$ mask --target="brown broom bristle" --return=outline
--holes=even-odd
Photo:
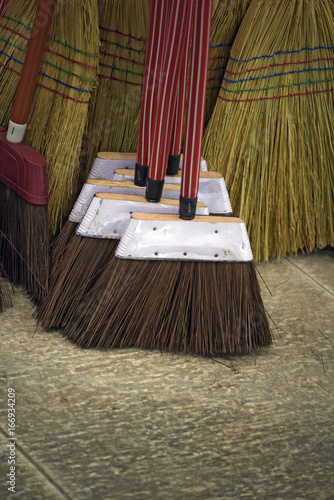
[[[125,261],[114,257],[105,270],[100,279],[80,305],[70,324],[65,327],[64,334],[69,340],[85,348],[92,347],[104,348],[115,347],[140,347],[200,354],[235,353],[246,353],[257,347],[265,346],[271,344],[271,336],[253,263],[215,263],[148,261]]]
[[[7,279],[7,276],[3,268],[1,261],[0,262],[0,313],[7,309],[7,308],[12,306],[12,302],[11,297],[13,291],[11,286]]]
[[[99,61],[100,67],[99,85],[91,103],[89,123],[81,153],[82,181],[86,177],[98,150],[109,149],[116,151],[136,148],[138,129],[134,124],[139,115],[145,56],[145,39],[149,14],[149,1],[139,3],[133,0],[121,1],[109,2],[99,2],[100,34],[102,42]],[[101,274],[109,255],[112,256],[117,242],[73,236],[78,225],[68,221],[56,241],[52,251],[50,290],[47,298],[37,310],[37,320],[45,327],[62,326],[68,322],[76,306]]]
[[[35,205],[26,201],[14,191],[0,182],[0,253],[4,268],[9,278],[15,285],[23,285],[36,303],[40,303],[45,296],[48,287],[49,265],[49,226],[47,206]]]
[[[248,230],[255,260],[267,260],[271,256],[282,257],[302,249],[308,251],[334,244],[334,196],[333,167],[334,143],[332,131],[334,123],[333,112],[334,99],[333,90],[334,3],[329,1],[311,2],[300,0],[295,2],[252,0],[235,40],[225,75],[229,80],[224,79],[214,111],[206,129],[203,144],[203,153],[211,169],[217,170],[224,175],[234,212],[244,219]]]
[[[84,238],[74,234],[69,241],[65,248],[61,249],[61,242],[58,240],[56,256],[57,260],[54,260],[50,279],[50,284],[48,293],[43,302],[37,307],[36,316],[37,320],[44,328],[59,327],[66,325],[71,319],[74,312],[80,304],[84,297],[93,286],[100,276],[113,254],[118,241],[98,238]],[[67,222],[66,227],[68,236],[76,226],[76,224]]]

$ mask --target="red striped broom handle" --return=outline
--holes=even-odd
[[[209,52],[212,9],[212,0],[195,0],[195,9],[190,66],[189,89],[184,146],[183,166],[182,171],[180,207],[180,217],[189,219],[193,218],[195,214],[199,180],[201,154],[205,106]],[[185,211],[182,210],[182,201]]]
[[[180,76],[176,106],[169,153],[169,160],[180,156],[182,147],[182,143],[184,123],[184,116],[186,99],[187,79],[188,73],[189,53],[190,37],[189,35],[187,42],[186,50],[183,56],[181,67]],[[169,161],[168,165],[167,174],[175,175],[179,168],[177,160],[175,167],[175,172]]]
[[[56,0],[40,0],[38,5],[26,56],[18,88],[12,113],[10,126],[7,135],[7,139],[11,142],[11,135],[15,135],[12,125],[26,126],[31,103],[33,98],[37,79],[44,50],[56,3]]]
[[[164,77],[159,88],[159,95],[156,108],[157,110],[157,116],[154,125],[154,138],[151,153],[146,194],[147,201],[160,202],[166,170],[173,124],[180,73],[183,55],[186,51],[187,41],[190,35],[190,31],[193,7],[193,0],[171,0],[170,13],[167,34],[166,46],[163,67]]]
[[[154,125],[153,125],[155,105],[157,98],[159,82],[162,77],[161,72],[167,23],[168,9],[170,0],[152,0],[150,11],[149,31],[147,42],[145,64],[145,72],[143,86],[139,132],[137,151],[137,159],[135,183],[139,185],[146,185],[148,167],[150,159],[150,155]]]
[[[2,15],[2,13],[3,11],[7,0],[0,0],[0,19]]]

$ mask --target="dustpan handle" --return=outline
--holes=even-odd
[[[14,143],[22,142],[27,123],[28,117],[42,58],[56,3],[56,0],[40,0],[38,4],[24,65],[15,99],[15,101],[7,134],[7,140]]]
[[[154,119],[153,113],[157,96],[159,81],[161,77],[161,68],[162,64],[167,23],[169,0],[152,0],[150,11],[149,31],[147,41],[145,63],[145,73],[144,78],[140,120],[135,173],[135,184],[139,186],[145,186],[147,181],[148,168],[154,127],[153,123]]]
[[[195,0],[195,5],[194,22],[190,63],[189,91],[184,146],[184,150],[182,174],[180,198],[180,217],[183,219],[192,219],[195,215],[199,183],[200,167],[204,119],[206,95],[209,53],[212,10],[212,0]]]

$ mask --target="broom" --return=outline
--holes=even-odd
[[[221,83],[230,53],[231,47],[239,27],[251,0],[214,0],[213,5],[209,59],[207,90],[205,114],[205,124],[207,124],[215,105],[218,96]]]
[[[269,345],[271,339],[247,240],[245,227],[242,221],[233,218],[203,217],[188,221],[183,219],[193,217],[198,179],[201,142],[199,138],[204,119],[205,87],[205,71],[200,72],[207,63],[209,12],[208,4],[201,0],[196,4],[190,92],[185,143],[184,166],[182,173],[183,189],[180,206],[181,219],[169,216],[159,216],[135,213],[116,253],[119,257],[139,259],[125,262],[120,259],[115,259],[78,310],[71,324],[65,328],[64,333],[68,339],[84,347],[124,347],[133,346],[188,351],[202,354],[222,352],[248,352],[255,346]],[[175,246],[171,249],[165,245],[171,241]],[[208,249],[203,245],[203,241],[207,241]],[[235,259],[246,262],[235,263]],[[194,119],[197,125],[193,130]],[[203,38],[199,35],[203,29]],[[200,74],[202,78],[194,80]],[[235,235],[231,240],[230,233]]]
[[[0,168],[1,230],[1,245],[0,249],[5,272],[14,283],[23,285],[36,301],[40,301],[47,287],[48,278],[49,256],[48,242],[49,238],[47,210],[47,193],[46,166],[44,158],[31,148],[22,142],[27,125],[28,115],[48,31],[51,23],[56,0],[50,0],[46,2],[39,2],[22,74],[16,96],[13,110],[7,134],[0,133],[0,147],[1,153]]]
[[[49,218],[52,232],[56,234],[63,219],[67,217],[78,193],[78,180],[80,176],[80,166],[79,159],[92,91],[95,85],[98,70],[97,63],[99,41],[97,0],[75,0],[58,3],[42,63],[34,99],[32,103],[30,125],[27,131],[26,142],[39,152],[47,159],[49,202]],[[0,61],[0,104],[6,115],[1,117],[3,124],[7,116],[7,110],[12,100],[13,91],[16,87],[18,77],[16,73],[20,73],[26,44],[31,32],[29,17],[29,12],[36,7],[36,1],[24,2],[26,9],[22,9],[22,2],[8,1],[1,29],[1,41],[4,45]]]
[[[47,297],[36,313],[37,321],[46,328],[62,325],[64,315],[72,314],[63,305],[70,306],[69,298],[74,301],[74,295],[86,293],[101,273],[106,263],[113,254],[117,243],[83,238],[75,234],[78,224],[81,220],[84,212],[78,217],[74,208],[54,245],[52,252],[50,279],[50,291]],[[154,0],[151,7],[150,20],[150,34],[148,46],[148,55],[146,63],[146,75],[154,75],[154,79],[146,77],[143,99],[144,103],[140,127],[138,146],[138,158],[144,158],[148,157],[151,129],[146,127],[146,119],[151,120],[150,102],[154,95],[151,91],[160,72],[160,62],[161,54],[157,58],[151,46],[159,41],[167,13],[168,1],[161,2]],[[117,1],[110,11],[107,5],[100,11],[101,19],[108,19],[113,26],[102,32],[107,31],[110,37],[124,37],[123,33],[119,32],[117,23],[118,17],[122,11],[121,6]],[[99,90],[98,101],[98,106],[103,105],[103,110],[105,114],[106,102],[104,92],[106,83],[102,82],[102,86]],[[94,118],[103,119],[98,107]],[[127,43],[132,44],[134,35],[130,35]],[[94,255],[94,261],[92,264],[89,255]],[[113,20],[111,14],[117,15]],[[115,84],[120,85],[116,78]],[[143,49],[134,49],[139,52]],[[131,2],[126,4],[129,8]],[[103,39],[106,44],[108,40]],[[118,64],[122,63],[120,58]],[[108,108],[110,114],[110,104]]]
[[[141,104],[141,98],[144,75],[146,47],[146,40],[151,0],[145,0],[141,2],[134,0],[115,0],[111,2],[99,1],[100,37],[101,45],[99,55],[99,66],[98,85],[93,97],[93,104],[90,108],[89,121],[84,141],[84,148],[82,156],[82,167],[81,186],[85,181],[98,151],[135,152],[137,147],[138,133]]]
[[[334,244],[334,205],[333,158],[334,148],[333,133],[333,90],[334,4],[328,1],[310,2],[299,0],[295,2],[252,0],[236,37],[215,108],[204,135],[204,153],[211,168],[222,173],[226,180],[235,213],[244,218],[248,228],[255,260],[266,260],[270,257],[281,257],[301,250],[308,251]]]

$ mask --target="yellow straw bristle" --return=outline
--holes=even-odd
[[[101,43],[99,65],[99,83],[94,100],[95,105],[92,109],[87,137],[87,143],[90,147],[90,153],[86,158],[86,166],[85,173],[87,174],[98,151],[118,151],[135,152],[137,147],[142,88],[143,82],[147,32],[148,28],[150,0],[139,2],[135,0],[117,0],[113,2],[99,2],[100,32]]]
[[[225,176],[234,212],[245,220],[256,260],[266,260],[271,256],[281,257],[302,249],[308,251],[334,243],[334,201],[333,169],[334,143],[333,134],[334,116],[333,112],[334,12],[334,3],[324,0],[319,2],[299,1],[252,0],[236,37],[214,111],[205,132],[203,153],[211,169],[219,171]]]
[[[213,110],[219,91],[220,85],[227,63],[233,41],[251,0],[214,0],[213,5],[211,31],[208,78],[206,102],[205,119],[207,121]]]

